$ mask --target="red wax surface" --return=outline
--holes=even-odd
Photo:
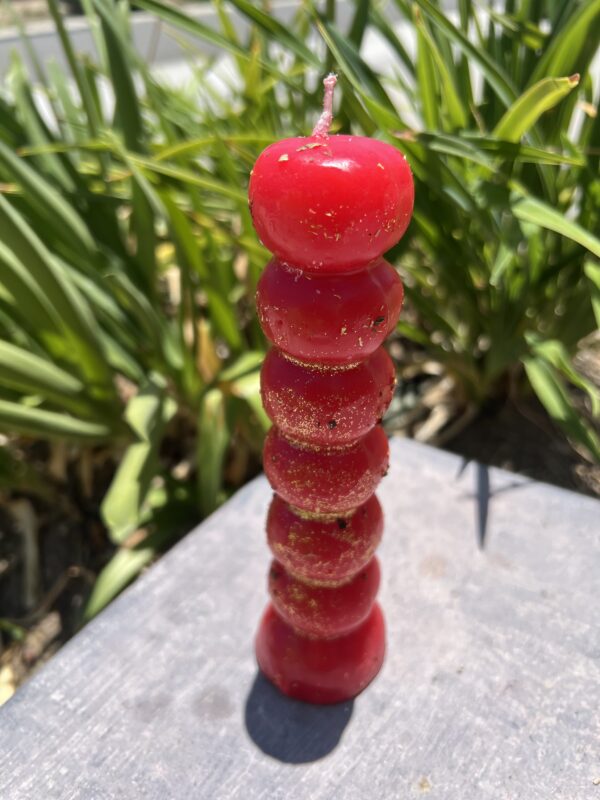
[[[397,243],[407,228],[413,210],[414,190],[410,168],[402,152],[390,145],[367,137],[335,135],[323,138],[295,137],[274,143],[261,153],[251,175],[249,189],[250,208],[257,233],[265,246],[284,261],[314,272],[346,272],[367,263],[381,255]]]
[[[310,449],[288,441],[274,425],[267,435],[263,453],[263,462],[266,475],[273,488],[284,500],[300,509],[315,513],[342,513],[355,509],[369,498],[388,469],[389,453],[388,441],[382,428],[377,426],[355,444],[342,449]]]
[[[403,300],[403,286],[394,268],[383,259],[379,259],[367,269],[347,275],[320,276],[310,275],[284,265],[276,259],[272,259],[266,267],[259,282],[256,297],[257,309],[261,326],[268,339],[285,353],[299,360],[327,365],[343,365],[363,360],[376,350],[397,324]]]
[[[330,372],[292,362],[274,348],[268,353],[261,371],[261,391],[264,408],[270,418],[287,437],[307,443],[331,446],[346,444],[362,437],[380,420],[391,402],[395,381],[395,371],[393,363],[385,350],[380,347],[372,356],[354,368]]]
[[[269,591],[274,607],[282,618],[299,632],[316,637],[330,638],[350,632],[366,619],[373,605],[380,584],[380,568],[376,558],[372,558],[368,564],[348,582],[336,587],[329,587],[307,584],[288,574],[279,562],[273,560],[269,575]]]
[[[274,495],[267,517],[267,538],[269,546],[277,559],[288,572],[301,579],[324,583],[337,583],[349,579],[363,568],[371,558],[381,539],[383,528],[383,513],[377,497],[373,496],[350,516],[331,519],[315,519],[298,516],[278,495]]]
[[[358,628],[348,634],[332,639],[311,639],[298,634],[293,628],[283,621],[271,604],[267,609],[261,622],[256,642],[257,660],[262,671],[283,693],[297,699],[312,703],[329,704],[343,701],[358,695],[378,673],[383,661],[385,648],[385,630],[383,616],[379,607],[376,603],[368,617]]]

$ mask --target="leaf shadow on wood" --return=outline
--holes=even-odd
[[[295,764],[312,762],[323,758],[333,751],[339,743],[344,730],[349,723],[353,710],[353,701],[327,706],[318,706],[290,699],[280,692],[258,671],[249,693],[245,708],[245,723],[249,736],[260,750],[278,761]]]

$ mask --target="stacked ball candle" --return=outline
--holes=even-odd
[[[335,76],[326,77],[324,110],[311,136],[291,138],[272,144],[259,156],[251,175],[249,193],[253,221],[261,241],[274,255],[258,283],[257,306],[262,329],[272,344],[261,373],[261,391],[266,412],[274,423],[264,444],[264,469],[275,492],[267,517],[268,542],[274,556],[269,575],[270,604],[263,617],[256,641],[257,659],[262,672],[286,694],[313,703],[334,703],[357,695],[378,673],[384,656],[385,634],[382,612],[376,601],[381,572],[374,553],[383,532],[382,510],[374,492],[388,465],[388,441],[379,423],[392,398],[395,379],[393,363],[381,343],[396,325],[403,299],[401,279],[381,255],[399,241],[411,218],[414,194],[412,176],[404,156],[393,146],[365,137],[329,134]]]

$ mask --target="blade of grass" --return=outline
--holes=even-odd
[[[101,506],[102,517],[108,529],[111,540],[115,543],[120,544],[137,528],[142,510],[153,478],[157,474],[159,449],[165,427],[175,412],[176,408],[175,402],[165,395],[165,383],[159,376],[155,376],[129,401],[125,414],[125,419],[138,439],[129,446],[122,459]]]
[[[586,163],[583,157],[556,153],[524,144],[492,139],[487,137],[464,134],[459,137],[447,134],[424,132],[411,134],[411,140],[421,144],[428,149],[447,155],[468,160],[493,170],[497,170],[497,164],[492,157],[514,160],[518,162],[549,165],[565,165],[582,166]]]
[[[321,70],[322,66],[316,54],[299,39],[284,25],[276,19],[276,17],[263,11],[256,5],[245,0],[229,0],[230,4],[236,8],[247,18],[253,22],[288,51],[293,53],[304,62]]]
[[[126,39],[118,23],[118,17],[114,14],[115,6],[99,0],[94,0],[95,8],[100,18],[103,35],[105,40],[111,79],[115,94],[115,112],[117,123],[121,129],[127,150],[142,153],[146,151],[141,111],[131,68],[137,66],[137,59],[130,44]],[[151,292],[157,268],[156,259],[156,240],[154,211],[146,189],[134,175],[132,191],[132,224],[136,240],[136,255],[146,277],[148,288]]]
[[[512,142],[516,142],[530,131],[542,114],[556,105],[579,84],[579,75],[572,75],[571,77],[559,78],[546,78],[533,85],[522,94],[505,113],[493,130],[492,135],[497,138]]]
[[[569,4],[572,11],[571,15],[558,31],[556,35],[551,38],[546,49],[539,60],[529,80],[529,84],[533,85],[545,76],[553,77],[568,74],[578,68],[578,61],[582,51],[590,41],[598,43],[598,25],[600,21],[600,0],[588,0],[578,5]]]
[[[202,23],[174,7],[159,0],[132,0],[132,6],[142,8],[179,29],[198,38],[212,46],[217,54],[227,52],[248,62],[250,55],[248,49],[235,43],[225,36],[209,26]],[[276,65],[261,57],[258,62],[265,71],[277,78],[277,80],[297,88],[294,82]]]
[[[112,86],[114,87],[116,108],[116,118],[121,129],[127,149],[136,152],[144,152],[144,131],[138,99],[134,84],[132,69],[136,67],[137,59],[133,57],[133,50],[124,39],[115,14],[115,6],[113,0],[94,0],[95,9],[100,18],[107,53]]]
[[[21,123],[27,135],[28,142],[37,146],[43,146],[53,143],[53,138],[39,112],[34,100],[24,67],[19,57],[13,53],[9,80],[11,84],[14,95],[15,106]],[[48,153],[39,155],[36,159],[41,168],[59,184],[65,190],[71,192],[75,190],[75,184],[71,173],[66,169],[65,164],[57,154]]]
[[[445,36],[461,50],[465,55],[479,66],[489,84],[494,90],[498,97],[507,108],[516,100],[516,92],[509,78],[495,61],[483,48],[479,48],[440,11],[431,0],[414,0],[427,17],[443,32]]]
[[[51,346],[52,342],[60,340],[60,333],[61,328],[60,319],[55,310],[49,302],[47,297],[31,274],[9,249],[0,240],[0,267],[2,278],[2,286],[12,296],[17,314],[22,317],[29,331],[35,333],[37,338]]]
[[[0,400],[0,430],[15,433],[24,436],[49,440],[72,442],[78,444],[91,444],[114,440],[115,433],[119,431],[119,426],[111,426],[107,424],[85,421],[68,415],[28,406],[10,401]]]
[[[71,340],[75,353],[81,355],[81,368],[89,378],[103,385],[105,392],[110,385],[110,376],[103,358],[91,309],[72,284],[65,280],[62,272],[40,239],[21,216],[0,193],[0,225],[3,231],[4,245],[13,251],[22,264],[26,264],[32,276],[46,296],[60,318]]]
[[[62,399],[68,399],[84,392],[84,385],[80,380],[54,364],[22,348],[5,341],[0,341],[0,382],[27,393],[48,395]]]
[[[95,583],[85,608],[83,617],[85,622],[91,620],[125,589],[158,554],[160,547],[156,537],[151,534],[133,548],[120,548],[100,573]]]
[[[437,82],[434,70],[431,49],[426,37],[426,30],[419,9],[415,7],[414,12],[414,21],[416,29],[417,49],[416,72],[417,79],[420,89],[419,93],[422,107],[423,120],[427,129],[434,130],[441,128],[439,114],[439,102],[437,94]]]
[[[368,26],[370,6],[369,0],[357,0],[356,4],[356,8],[348,35],[349,39],[357,50],[360,51],[364,36]]]
[[[203,515],[207,515],[216,509],[222,500],[223,466],[230,435],[227,423],[224,393],[219,389],[215,388],[208,391],[203,397],[199,412],[197,461],[198,473],[198,501],[200,510]]]
[[[594,431],[586,424],[582,420],[572,406],[563,382],[551,365],[541,358],[529,357],[522,360],[528,378],[536,394],[552,418],[564,431],[572,439],[586,448],[594,459],[600,462],[600,441]]]
[[[63,22],[62,12],[59,7],[58,0],[48,0],[48,9],[55,25],[64,54],[79,92],[85,112],[85,117],[90,137],[96,138],[100,128],[100,120],[98,116],[96,107],[91,96],[87,82],[83,78],[80,66]]]
[[[64,198],[49,181],[23,159],[18,156],[0,140],[0,169],[16,183],[27,198],[27,202],[35,211],[62,239],[67,238],[75,251],[86,258],[95,260],[98,248],[84,221],[74,208]]]
[[[149,172],[171,178],[176,181],[211,191],[218,195],[231,198],[237,201],[247,202],[247,195],[245,191],[192,171],[179,168],[129,153],[127,157],[130,162]]]
[[[375,73],[360,56],[356,49],[349,41],[342,36],[335,26],[331,25],[323,16],[315,12],[315,18],[318,30],[341,67],[345,68],[346,76],[365,103],[377,109],[397,126],[401,124],[393,104]]]
[[[130,583],[156,556],[193,527],[197,520],[197,514],[193,506],[190,489],[167,478],[164,485],[151,490],[148,496],[148,510],[144,512],[140,519],[140,534],[145,529],[151,531],[132,547],[124,546],[118,549],[98,577],[84,611],[84,620],[88,621],[100,611]]]
[[[591,233],[567,218],[561,213],[537,198],[529,197],[521,197],[512,202],[512,211],[515,216],[522,221],[531,223],[564,236],[592,252],[596,257],[600,258],[600,240]]]
[[[584,266],[584,272],[590,283],[591,295],[591,301],[597,326],[600,330],[600,265],[590,261],[587,261]]]
[[[468,125],[467,114],[460,97],[452,75],[454,71],[454,66],[452,62],[448,64],[444,59],[436,43],[425,24],[420,11],[415,7],[414,14],[418,45],[428,49],[432,66],[436,69],[442,90],[441,95],[442,101],[446,108],[451,127],[461,130]],[[426,91],[426,86],[419,76],[419,85],[422,91]]]
[[[554,339],[543,340],[536,334],[528,333],[525,338],[534,354],[545,361],[557,370],[573,385],[585,392],[590,399],[592,406],[592,412],[594,416],[600,415],[600,390],[576,370],[565,346],[561,341]]]

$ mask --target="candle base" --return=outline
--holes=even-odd
[[[385,649],[385,627],[383,615],[379,605],[375,604],[367,619],[356,629],[345,635],[331,639],[315,639],[301,636],[278,615],[273,606],[269,605],[263,616],[256,640],[256,651],[259,667],[266,677],[284,693],[292,698],[315,704],[331,704],[346,701],[358,695],[376,676],[382,666]]]

